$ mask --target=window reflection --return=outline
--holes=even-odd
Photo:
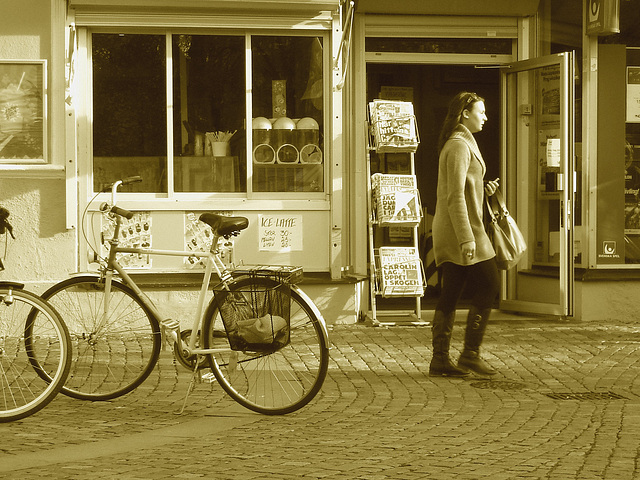
[[[174,162],[174,187],[176,192],[246,192],[245,101],[245,36],[174,35],[172,39],[174,110],[173,126]]]
[[[611,152],[610,157],[597,159],[605,166],[601,169],[605,172],[624,172],[624,189],[621,181],[616,184],[620,187],[615,190],[608,190],[609,194],[605,197],[606,184],[611,178],[599,173],[598,180],[598,202],[607,204],[606,214],[598,217],[598,233],[606,231],[607,226],[611,224],[611,212],[616,213],[622,203],[620,199],[624,196],[624,222],[621,215],[616,215],[618,231],[623,229],[624,255],[624,263],[640,265],[640,125],[638,103],[640,88],[640,0],[627,0],[619,3],[619,34],[598,37],[598,44],[610,48],[615,45],[624,50],[624,54],[617,57],[611,56],[606,60],[618,58],[617,64],[609,64],[609,71],[602,72],[599,67],[599,76],[607,75],[625,87],[625,96],[620,98],[621,102],[617,105],[609,105],[608,111],[615,112],[624,117],[624,131],[611,126],[612,122],[598,128],[601,132],[608,127],[607,138],[616,138],[619,148]],[[615,259],[605,258],[598,263],[620,263]],[[624,170],[620,167],[624,161]]]
[[[248,192],[248,165],[252,164],[252,190],[258,192],[324,192],[323,83],[323,39],[316,37],[222,35],[130,35],[92,34],[93,90],[93,159],[94,187],[97,191],[117,179],[139,174],[144,182],[127,187],[128,191],[158,193],[169,193],[169,181],[175,192]],[[165,42],[171,38],[171,65],[172,119],[168,125],[167,79]],[[252,90],[253,119],[246,119],[246,89]],[[246,71],[246,53],[248,41],[251,46],[252,76],[248,82]],[[169,163],[167,130],[172,132],[172,164]],[[247,124],[252,130],[252,146],[247,152]]]
[[[143,192],[167,192],[166,163],[167,153],[166,116],[165,36],[159,35],[92,34],[93,85],[93,159],[94,187],[96,191],[117,180],[128,176],[140,175],[144,182],[127,186],[123,190]]]
[[[323,102],[322,39],[315,37],[254,36],[251,40],[252,58],[252,76],[253,142],[251,155],[253,164],[253,190],[257,192],[319,192],[324,190],[323,127],[322,121]]]

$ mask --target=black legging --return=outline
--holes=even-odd
[[[500,275],[494,258],[471,265],[463,266],[448,262],[443,263],[441,267],[442,283],[441,293],[436,308],[446,314],[454,311],[460,296],[466,284],[471,288],[472,294],[471,304],[480,310],[491,308],[500,290]]]

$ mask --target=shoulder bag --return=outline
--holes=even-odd
[[[524,254],[527,248],[525,240],[519,228],[507,209],[502,194],[498,188],[491,198],[491,202],[485,194],[485,199],[488,209],[491,223],[488,228],[488,234],[492,241],[496,255],[496,261],[499,269],[504,270],[508,270],[517,264]]]

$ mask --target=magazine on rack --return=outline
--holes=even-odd
[[[373,141],[376,151],[380,153],[391,152],[415,152],[419,143],[413,106],[412,102],[401,101],[379,100],[375,100],[369,103],[369,112],[372,131]]]
[[[381,296],[421,296],[424,292],[424,287],[422,277],[422,270],[418,253],[418,249],[414,247],[379,247],[380,276]]]
[[[373,210],[376,214],[376,221],[383,226],[403,226],[407,227],[416,226],[420,223],[422,210],[419,202],[416,175],[386,174],[375,173],[372,177],[371,182],[373,201]]]

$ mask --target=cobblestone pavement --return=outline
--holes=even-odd
[[[169,349],[161,353],[161,365],[147,381],[133,393],[114,401],[90,403],[59,396],[38,415],[0,426],[0,479],[246,479],[494,479],[623,480],[640,478],[640,324],[630,321],[578,323],[538,319],[534,320],[501,320],[490,324],[484,346],[484,357],[500,372],[492,380],[432,378],[427,375],[430,352],[429,327],[372,327],[361,324],[330,327],[332,346],[329,375],[321,392],[305,409],[285,416],[269,417],[249,412],[228,399],[217,384],[198,384],[181,415],[175,414],[182,406],[190,377],[189,373],[173,365]],[[457,356],[463,332],[461,319],[454,330],[453,356]]]

